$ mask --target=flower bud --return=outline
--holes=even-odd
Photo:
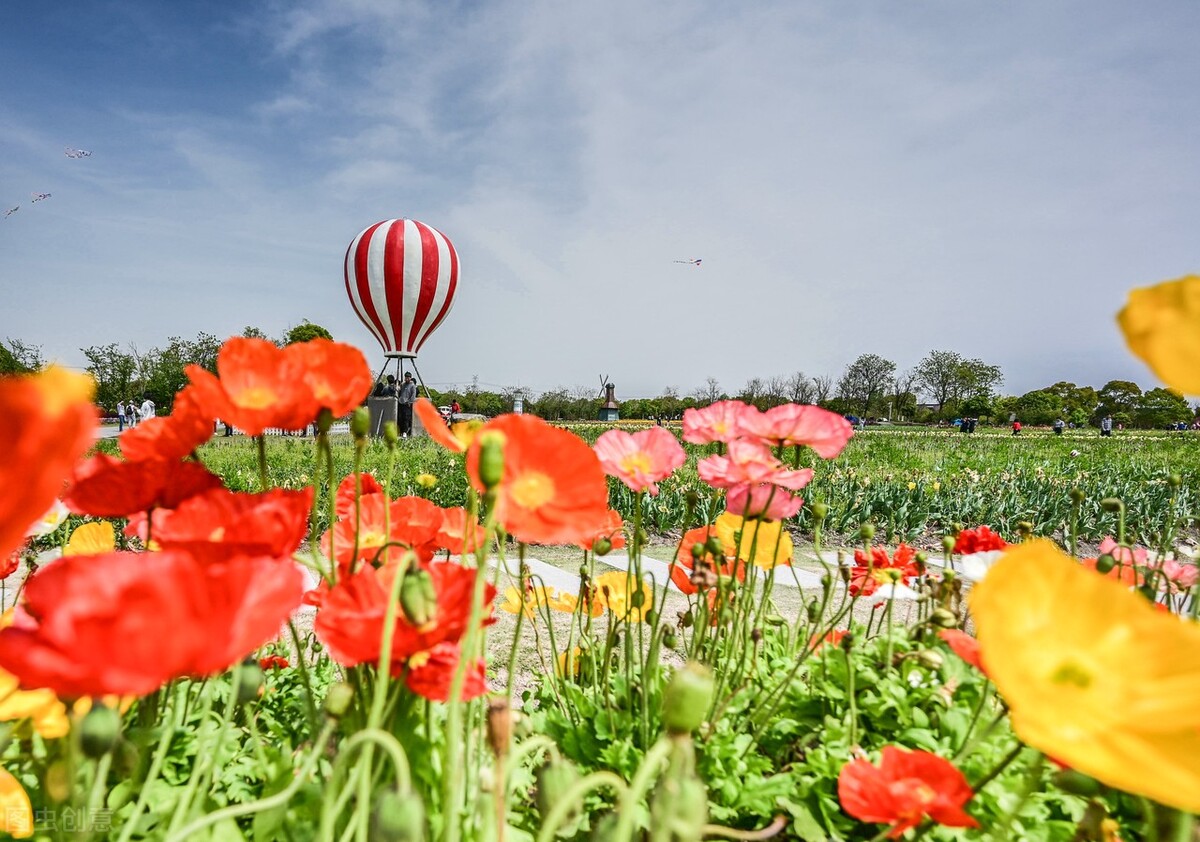
[[[653,627],[657,625],[659,617],[657,610],[651,608],[644,612],[644,620],[646,624]]]
[[[695,542],[692,546],[690,551],[694,562],[704,557],[706,553],[706,545],[702,542]]]
[[[1019,535],[1025,537],[1029,537],[1033,532],[1033,525],[1031,522],[1022,520],[1016,524],[1016,529]]]
[[[1173,473],[1168,476],[1167,482],[1170,488],[1179,488],[1182,484],[1182,476],[1178,473]]]
[[[415,481],[420,488],[431,489],[437,485],[438,479],[435,475],[427,473],[421,473],[416,476]]]
[[[1073,503],[1080,504],[1084,501],[1085,495],[1083,491],[1077,487],[1073,487],[1069,492],[1069,497]]]
[[[664,646],[669,649],[673,649],[677,644],[677,636],[673,628],[665,627],[663,630],[663,634],[662,641]]]
[[[946,569],[943,573],[942,577],[944,581],[948,583],[957,580],[958,575],[956,571],[950,569]]]
[[[1108,497],[1100,500],[1100,505],[1103,510],[1110,512],[1118,512],[1122,510],[1123,506],[1123,501],[1118,498]]]
[[[492,700],[488,705],[487,723],[489,744],[495,756],[500,757],[507,755],[511,742],[512,735],[513,715],[508,698],[501,697]]]
[[[562,800],[566,793],[579,779],[579,773],[572,762],[564,758],[551,756],[538,770],[536,775],[537,783],[536,803],[543,820],[547,817],[554,806]],[[571,818],[577,812],[572,809]]]
[[[680,624],[683,628],[691,628],[694,623],[694,612],[689,608],[688,610],[679,614]]]
[[[942,544],[943,548],[946,553],[952,553],[956,543],[956,538],[951,535],[945,535],[942,540]]]
[[[761,628],[756,627],[751,630],[751,638],[752,642],[756,644],[762,641],[763,634]]]
[[[964,525],[960,522],[953,522],[950,527],[950,534],[956,536],[964,530]]]
[[[243,663],[237,674],[237,684],[236,688],[237,700],[239,704],[246,704],[258,698],[262,693],[264,678],[263,670],[258,663],[251,660],[247,663]]]
[[[400,438],[399,428],[395,422],[389,420],[384,423],[383,430],[383,435],[384,441],[389,449],[394,448]]]
[[[938,608],[932,612],[930,619],[933,624],[943,628],[955,628],[958,624],[958,619],[953,612],[945,608]]]
[[[317,430],[319,434],[325,434],[329,432],[335,420],[331,411],[327,408],[322,408],[318,414],[316,421]]]
[[[324,709],[327,715],[335,719],[341,718],[349,711],[354,699],[354,688],[346,682],[339,682],[330,687],[324,702]]]
[[[815,502],[810,505],[810,509],[814,521],[818,522],[823,522],[826,518],[828,514],[829,508],[827,504],[820,502]]]
[[[1085,774],[1070,768],[1065,768],[1057,771],[1053,777],[1054,785],[1066,792],[1083,797],[1094,797],[1100,794],[1102,787],[1097,780]]]
[[[425,838],[425,813],[423,803],[419,795],[415,792],[399,793],[387,789],[373,799],[374,805],[372,809],[370,838],[382,842],[422,842]]]
[[[843,650],[847,652],[851,651],[855,642],[855,635],[847,630],[847,633],[843,635],[840,641],[840,645]]]
[[[350,424],[350,433],[357,439],[365,438],[369,434],[370,428],[370,412],[364,407],[359,407],[352,413]]]
[[[490,489],[495,487],[502,481],[504,472],[504,449],[505,439],[503,435],[496,430],[482,432],[479,438],[480,446],[478,464],[478,471],[480,480],[486,488]]]
[[[700,494],[693,489],[689,489],[685,494],[685,501],[689,510],[694,510],[699,505],[700,499]]]
[[[938,652],[931,650],[923,650],[918,653],[917,660],[924,666],[931,669],[938,669],[943,665],[944,661],[943,656]]]
[[[669,733],[679,735],[692,733],[703,722],[713,698],[714,683],[711,671],[703,665],[695,662],[690,662],[674,673],[663,693],[663,724]]]
[[[1098,557],[1095,567],[1096,571],[1102,574],[1106,574],[1113,570],[1117,561],[1111,554],[1105,553]]]
[[[715,536],[710,536],[707,540],[704,545],[706,551],[715,557],[723,555],[723,548],[719,539]]]
[[[609,553],[612,549],[612,543],[610,539],[606,537],[600,537],[595,540],[593,544],[593,551],[595,555],[603,557]]]
[[[80,745],[85,756],[95,759],[102,757],[114,747],[121,733],[121,719],[119,713],[101,702],[96,701],[80,723]]]
[[[418,631],[426,631],[436,625],[438,608],[437,597],[431,575],[428,571],[419,568],[408,571],[400,587],[400,601],[403,612],[409,623],[416,627]]]
[[[860,524],[859,536],[863,541],[868,542],[872,541],[875,535],[875,528],[873,524],[867,523]]]
[[[632,607],[639,608],[645,603],[645,594],[643,590],[639,589],[634,591],[630,594],[630,603]]]
[[[807,618],[809,622],[815,622],[819,615],[820,611],[820,606],[816,597],[812,597],[805,607]]]

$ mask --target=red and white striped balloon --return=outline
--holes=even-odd
[[[346,253],[344,272],[347,293],[358,316],[377,339],[388,357],[415,357],[424,342],[442,322],[451,309],[458,286],[459,262],[455,247],[443,234],[426,224],[410,219],[391,219],[367,227],[353,239]]]

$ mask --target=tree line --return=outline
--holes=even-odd
[[[738,390],[725,390],[714,376],[687,394],[670,385],[657,397],[621,399],[621,417],[629,419],[679,418],[686,409],[705,406],[720,399],[738,399],[763,410],[787,403],[815,404],[839,413],[870,419],[934,423],[967,416],[1002,424],[1015,415],[1025,424],[1048,425],[1059,419],[1077,426],[1096,425],[1106,416],[1127,427],[1161,428],[1183,421],[1190,423],[1198,414],[1181,394],[1165,388],[1142,389],[1132,381],[1112,380],[1099,389],[1063,381],[1017,396],[998,393],[1004,377],[1000,367],[950,351],[932,350],[912,368],[899,370],[895,362],[876,354],[861,354],[839,376],[794,374],[751,378]],[[193,339],[170,337],[165,346],[147,349],[110,343],[81,349],[97,385],[97,404],[111,412],[119,401],[152,399],[161,412],[169,412],[175,395],[187,383],[185,368],[192,363],[215,373],[220,340],[202,331]],[[439,406],[458,401],[463,411],[491,417],[511,410],[519,398],[526,411],[554,421],[596,420],[604,397],[593,387],[562,387],[536,392],[526,387],[480,389],[477,377],[468,385],[429,392]],[[37,370],[45,364],[39,347],[9,338],[0,345],[0,374]],[[246,327],[241,335],[270,340],[281,346],[318,337],[333,338],[325,328],[305,320],[274,339],[256,327]]]

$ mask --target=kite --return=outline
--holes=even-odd
[[[7,218],[18,210],[19,210],[20,206],[18,205],[7,210],[4,215],[4,218]]]
[[[672,262],[682,264],[686,264],[695,266],[699,267],[701,265],[702,259],[689,259],[685,260],[676,260]]]
[[[80,149],[73,149],[69,147],[65,151],[66,157],[77,159],[91,156],[93,152]]]
[[[39,193],[35,192],[31,194],[32,198],[32,202],[36,203],[37,202],[46,199],[51,198],[51,193]]]

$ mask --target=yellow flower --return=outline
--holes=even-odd
[[[633,576],[624,571],[609,571],[598,576],[593,580],[597,595],[597,601],[609,610],[618,619],[628,619],[632,622],[641,622],[644,613],[652,608],[653,594],[649,585],[644,581],[640,583],[640,591],[637,583]],[[641,592],[640,605],[634,605],[635,596]]]
[[[551,601],[553,592],[546,588],[535,586],[525,592],[524,599],[518,589],[512,586],[508,586],[505,591],[503,602],[499,603],[499,608],[507,613],[517,614],[523,611],[528,619],[534,619],[536,615],[536,610],[539,605],[546,605]]]
[[[24,691],[18,689],[19,683],[17,677],[0,669],[0,721],[29,720],[34,730],[44,738],[51,739],[65,736],[69,731],[70,725],[65,705],[51,689],[40,689]]]
[[[916,483],[910,480],[907,484],[907,490],[912,491],[916,489]]]
[[[935,481],[932,485],[932,490],[935,492],[939,491],[941,487],[941,483],[939,481]]]
[[[570,668],[569,674],[573,677],[578,677],[581,672],[583,651],[579,646],[575,646],[571,651]],[[563,651],[558,655],[557,662],[557,674],[560,676],[568,676],[568,651]]]
[[[1148,364],[1155,374],[1170,387],[1189,394],[1200,394],[1200,276],[1191,275],[1178,279],[1131,291],[1126,305],[1118,315],[1118,321],[1130,350]]]
[[[29,797],[18,780],[5,769],[0,768],[0,829],[18,839],[28,838],[33,835],[34,827],[32,807]]]
[[[580,602],[577,595],[566,591],[562,591],[549,600],[547,604],[553,610],[573,614]],[[604,613],[604,605],[598,600],[586,600],[584,604],[585,613],[589,611],[594,618]]]
[[[1034,540],[1007,551],[969,595],[983,661],[1009,707],[1014,731],[1027,743],[1106,784],[1190,812],[1200,812],[1200,670],[1200,625],[1154,609],[1150,603],[1118,582],[1085,569],[1046,540]]]
[[[794,550],[791,537],[779,521],[745,520],[740,516],[726,512],[719,516],[714,523],[715,533],[727,552],[732,547],[738,558],[754,564],[763,570],[791,563]]]
[[[430,489],[436,485],[438,481],[437,477],[434,475],[426,473],[421,473],[416,476],[415,480],[417,484],[423,488]]]
[[[115,535],[113,525],[107,521],[84,523],[73,531],[67,545],[63,551],[63,556],[82,555],[92,555],[111,552],[115,549]]]

